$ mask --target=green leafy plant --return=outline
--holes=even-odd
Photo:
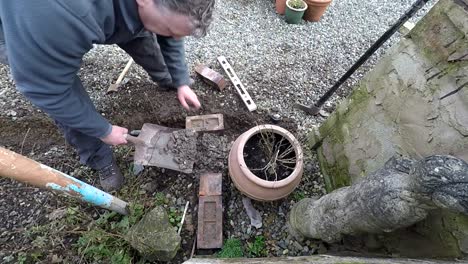
[[[159,192],[157,193],[156,194],[154,200],[155,198],[155,204],[161,206],[168,203],[166,196],[165,197],[164,193]]]
[[[247,245],[247,250],[250,257],[265,257],[267,256],[267,252],[265,242],[265,238],[262,236],[256,236],[254,241],[252,242],[248,242]]]
[[[118,264],[132,263],[132,256],[130,251],[130,247],[124,239],[124,235],[132,225],[136,223],[141,219],[145,212],[145,207],[141,204],[135,203],[130,205],[130,214],[127,216],[122,216],[114,212],[108,212],[102,215],[93,223],[89,226],[87,231],[83,232],[75,245],[77,248],[79,253],[88,259],[99,262],[108,262]]]
[[[82,213],[77,205],[76,207],[68,207],[66,211],[66,213],[65,220],[68,225],[76,225],[81,223],[84,222],[85,218],[82,214]]]
[[[302,0],[289,0],[288,2],[290,7],[294,8],[295,9],[301,9],[305,7],[305,2]]]
[[[300,191],[296,191],[293,193],[293,197],[294,201],[298,202],[299,201],[305,198],[305,193]]]
[[[180,226],[180,224],[182,217],[182,212],[179,210],[173,207],[170,207],[168,213],[169,221],[173,226],[178,227]]]
[[[217,257],[222,258],[239,258],[244,256],[244,254],[241,241],[239,239],[231,238],[226,240],[221,251],[217,253]]]
[[[17,262],[18,264],[22,264],[26,263],[27,259],[27,257],[26,253],[22,252],[20,252],[17,257]]]

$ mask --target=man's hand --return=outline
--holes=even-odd
[[[197,96],[189,86],[185,85],[178,87],[178,98],[182,106],[187,110],[192,110],[193,108],[197,110],[199,109],[201,105],[197,97]]]
[[[116,145],[127,144],[127,141],[124,135],[128,133],[128,129],[121,127],[113,125],[112,128],[111,133],[105,137],[100,139],[106,144],[115,146]]]

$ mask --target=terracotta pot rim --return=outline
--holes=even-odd
[[[283,187],[291,183],[297,176],[300,172],[302,168],[303,160],[303,153],[299,143],[297,140],[290,132],[283,128],[278,126],[265,124],[266,125],[259,125],[252,128],[245,132],[248,136],[241,139],[239,143],[239,147],[240,151],[236,153],[239,163],[241,170],[247,178],[256,184],[266,188],[271,188],[273,189]],[[257,134],[263,130],[272,131],[284,137],[293,145],[297,160],[296,164],[293,170],[289,176],[284,179],[277,181],[268,181],[261,179],[251,172],[245,162],[243,154],[245,145],[248,140],[253,136]]]
[[[294,8],[289,5],[289,2],[292,0],[287,0],[286,2],[286,6],[290,9],[294,11],[300,12],[304,11],[308,8],[308,4],[303,0],[302,1],[304,2],[305,6],[304,8],[298,9]]]

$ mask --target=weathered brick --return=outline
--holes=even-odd
[[[194,129],[196,131],[214,131],[223,130],[224,128],[223,114],[212,114],[211,115],[191,116],[186,118],[186,128]]]
[[[219,89],[219,90],[223,90],[226,87],[227,83],[223,76],[217,72],[209,68],[202,64],[198,64],[195,68],[196,73],[200,76],[201,76],[204,81],[209,84]]]
[[[202,196],[222,195],[222,173],[214,173],[208,172],[206,173],[205,173],[200,176],[200,180],[199,195]]]
[[[222,231],[222,195],[218,195],[214,196],[199,196],[198,222],[197,243],[197,248],[204,249],[221,248],[223,244]]]

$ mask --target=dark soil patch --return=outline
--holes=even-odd
[[[42,117],[24,117],[15,121],[4,117],[0,117],[0,145],[25,153],[36,152],[38,153],[45,152],[52,146],[60,144],[63,144],[64,140],[52,120]]]
[[[110,96],[109,100],[101,110],[110,121],[125,127],[131,130],[136,129],[140,129],[144,123],[152,123],[164,126],[176,128],[185,128],[185,120],[186,116],[210,114],[219,113],[224,115],[224,123],[225,129],[222,134],[228,136],[230,140],[234,140],[239,135],[256,125],[262,124],[271,123],[268,115],[261,114],[254,112],[248,112],[241,101],[237,99],[236,104],[227,106],[224,103],[225,99],[212,94],[205,96],[198,96],[203,108],[196,112],[189,112],[183,109],[178,100],[175,91],[162,91],[156,85],[145,82],[136,81],[127,83],[118,93]],[[296,132],[296,126],[292,120],[286,119],[278,125],[293,133]],[[231,89],[227,89],[225,93],[236,93]]]
[[[138,201],[148,205],[158,192],[168,196],[168,206],[181,211],[187,200],[190,205],[182,233],[182,242],[181,249],[172,263],[181,263],[190,256],[196,234],[199,175],[204,171],[223,172],[223,200],[228,202],[232,194],[232,187],[227,171],[227,156],[232,142],[241,134],[256,125],[270,123],[269,116],[265,114],[248,112],[240,100],[224,104],[227,99],[208,93],[198,95],[204,109],[196,112],[186,112],[179,104],[175,91],[161,91],[153,84],[141,81],[130,82],[117,93],[110,95],[102,95],[97,105],[98,111],[102,113],[114,124],[132,129],[140,129],[144,123],[152,123],[174,128],[185,128],[185,116],[219,113],[224,114],[225,130],[217,133],[202,133],[198,136],[197,149],[193,173],[186,174],[154,167],[148,167],[137,177],[131,175],[132,148],[127,146],[114,147],[118,163],[125,174],[127,193],[118,192],[114,195],[130,202]],[[86,230],[89,224],[96,220],[107,211],[46,191],[9,180],[1,179],[0,214],[7,215],[8,221],[3,221],[4,225],[0,225],[0,243],[9,246],[4,253],[17,257],[20,251],[31,255],[38,250],[42,253],[38,259],[50,264],[55,254],[71,262],[79,262],[82,258],[75,247],[80,235],[65,233],[72,229]],[[72,147],[68,146],[54,123],[42,113],[32,112],[18,115],[16,121],[6,118],[0,118],[0,146],[5,147],[92,184],[99,187],[99,182],[95,172],[79,164],[77,155]],[[49,223],[47,216],[56,210],[70,207],[77,208],[86,219],[69,225],[60,227],[62,231],[51,236],[41,231],[31,235],[28,230],[41,228]],[[297,129],[291,120],[284,120],[279,125],[294,133]],[[224,95],[236,92],[231,89],[223,91]],[[42,238],[46,244],[37,247]]]
[[[244,159],[249,169],[258,177],[267,181],[277,181],[285,179],[293,172],[295,164],[295,154],[290,143],[282,136],[278,134],[269,132],[263,133],[262,132],[254,135],[246,142],[244,149]]]

